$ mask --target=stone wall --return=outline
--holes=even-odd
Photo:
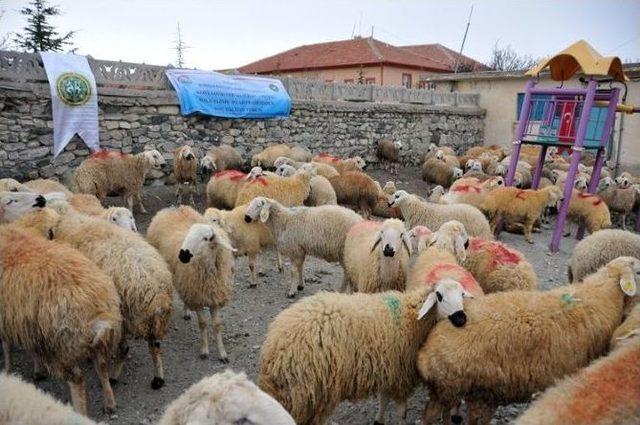
[[[181,143],[192,144],[201,155],[212,145],[227,144],[236,147],[247,160],[255,153],[274,142],[287,142],[298,143],[315,153],[328,152],[343,156],[359,155],[372,162],[376,162],[375,147],[378,140],[385,138],[403,141],[402,163],[417,164],[430,142],[454,147],[460,150],[483,142],[484,111],[474,106],[443,106],[408,104],[386,104],[369,102],[319,101],[294,101],[291,116],[286,119],[262,120],[233,120],[201,116],[184,117],[180,115],[177,100],[173,92],[164,90],[151,95],[125,93],[118,95],[99,93],[100,140],[102,148],[132,152],[156,148],[172,162],[172,151]],[[62,177],[86,158],[89,152],[81,140],[75,138],[59,156],[52,161],[52,127],[51,106],[47,84],[0,85],[0,177],[11,177],[19,179]],[[158,183],[171,183],[172,177],[155,170],[150,177]]]

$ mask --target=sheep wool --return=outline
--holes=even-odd
[[[227,369],[225,372],[206,377],[186,390],[183,394],[169,405],[158,425],[234,425],[243,423],[250,417],[250,424],[261,425],[295,425],[293,418],[270,396],[262,391],[246,377],[244,373],[237,374]]]
[[[237,170],[226,170],[214,174],[209,181],[206,187],[207,206],[212,207],[226,209],[231,209],[235,208],[238,192],[245,184],[249,178],[249,175]]]
[[[461,399],[467,401],[470,423],[488,424],[497,405],[527,401],[533,393],[544,389],[553,384],[555,380],[580,369],[607,350],[612,335],[636,294],[635,273],[640,272],[640,260],[629,257],[621,257],[612,261],[579,284],[558,287],[548,291],[520,291],[498,292],[480,297],[464,306],[468,321],[464,329],[456,329],[443,322],[435,326],[417,357],[417,366],[430,392],[430,399],[423,417],[424,423],[429,423]]]
[[[218,173],[230,169],[241,170],[244,164],[242,157],[238,151],[229,145],[221,145],[219,146],[215,146],[210,149],[200,161],[200,165],[203,171],[208,175],[212,173]]]
[[[630,344],[622,346],[574,375],[564,379],[548,390],[540,397],[515,421],[516,425],[562,425],[566,424],[579,425],[634,425],[640,423],[640,336],[636,336]]]
[[[28,181],[23,184],[32,191],[41,194],[53,193],[54,192],[64,193],[68,198],[71,197],[72,193],[68,188],[61,183],[55,180],[51,179],[36,179]]]
[[[442,160],[435,157],[426,160],[422,166],[422,177],[424,181],[434,185],[440,185],[448,189],[456,179],[462,177],[462,170],[455,166],[448,164]]]
[[[74,409],[81,414],[87,415],[87,403],[82,366],[87,358],[93,358],[103,391],[104,407],[109,412],[115,411],[116,403],[109,381],[108,370],[109,360],[120,337],[121,321],[119,297],[111,279],[82,254],[69,246],[48,240],[24,231],[17,225],[4,225],[2,233],[2,257],[3,269],[0,293],[0,334],[3,343],[6,369],[10,364],[9,345],[20,346],[48,370],[53,376],[61,378],[68,382]]]
[[[200,357],[205,358],[209,353],[207,331],[207,325],[204,315],[204,309],[209,308],[212,319],[212,324],[220,360],[228,363],[227,355],[222,340],[222,322],[221,309],[230,299],[234,276],[234,255],[227,235],[222,228],[212,223],[190,207],[183,206],[178,208],[166,208],[158,212],[150,223],[147,233],[147,238],[152,245],[156,247],[168,263],[173,275],[173,285],[187,308],[196,311],[200,330]]]
[[[197,179],[198,160],[193,150],[190,146],[184,145],[174,149],[174,173],[177,184],[176,196],[179,204],[182,204],[182,196],[185,191],[190,194],[191,203],[194,204],[194,193],[196,189]]]
[[[281,157],[291,157],[291,149],[288,145],[284,144],[278,144],[269,146],[259,153],[252,156],[251,166],[259,166],[265,169],[270,169],[275,168],[275,160]]]
[[[390,290],[404,291],[410,251],[410,242],[403,222],[397,219],[388,219],[381,223],[369,221],[364,221],[353,225],[347,234],[344,251],[344,280],[343,287],[350,287],[356,292],[362,292],[369,293]]]
[[[637,304],[625,318],[622,324],[614,331],[610,345],[612,349],[614,349],[621,345],[637,343],[637,339],[631,337],[640,336],[640,304]]]
[[[477,280],[485,293],[513,290],[533,290],[538,288],[538,279],[532,266],[520,252],[507,246],[501,242],[474,237],[470,239],[468,254],[462,264]]]
[[[0,181],[0,192],[33,192],[29,187],[11,178],[2,178]]]
[[[329,165],[334,168],[341,174],[348,171],[360,171],[364,169],[366,165],[365,161],[359,156],[343,159],[324,153],[322,153],[317,155],[313,158],[313,162],[324,163]]]
[[[640,235],[627,231],[615,229],[606,229],[594,233],[585,238],[575,246],[569,262],[568,273],[569,282],[579,282],[587,276],[593,273],[613,259],[622,256],[630,256],[640,259]]]
[[[482,182],[477,177],[465,177],[455,181],[451,186],[446,194],[442,196],[443,203],[451,204],[462,203],[471,205],[477,208],[481,208],[484,198],[488,192],[498,187],[504,186],[504,179],[499,176],[490,178]]]
[[[257,197],[268,197],[277,200],[284,205],[289,206],[298,206],[303,205],[305,200],[309,197],[310,189],[311,173],[305,170],[299,170],[294,176],[288,177],[282,177],[275,175],[269,175],[261,177],[247,183],[239,190],[235,205],[237,206],[247,204],[253,199]]]
[[[487,220],[480,210],[470,205],[461,204],[451,205],[431,204],[421,201],[417,196],[408,194],[406,191],[398,191],[389,197],[389,203],[391,207],[399,206],[402,216],[406,223],[407,228],[412,228],[418,225],[422,225],[432,229],[439,229],[441,225],[450,220],[456,220],[462,223],[470,236],[476,236],[491,239],[493,236]]]
[[[30,383],[25,382],[14,376],[0,373],[0,386],[2,394],[0,398],[0,422],[4,425],[22,425],[26,424],[33,425],[98,425],[94,421],[73,411],[71,407],[56,400]]]
[[[345,171],[340,174],[329,179],[329,181],[335,191],[338,203],[357,206],[362,214],[366,218],[370,218],[371,214],[377,203],[379,192],[379,188],[373,179],[366,174],[360,171]]]
[[[611,227],[611,218],[609,210],[606,203],[599,196],[574,190],[572,194],[567,217],[573,222],[579,224],[584,224],[589,233],[593,233],[597,231]]]

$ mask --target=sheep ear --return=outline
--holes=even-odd
[[[465,242],[463,240],[463,236],[458,235],[455,239],[454,245],[454,249],[456,257],[460,263],[466,259],[466,250],[464,246]]]
[[[262,208],[260,212],[260,218],[261,222],[266,223],[266,222],[269,218],[270,212],[270,206],[269,204],[265,204]]]
[[[620,281],[619,283],[622,291],[628,296],[635,296],[637,292],[637,286],[635,278],[634,278],[632,270],[626,268],[621,274]]]
[[[410,236],[406,233],[405,232],[402,236],[402,239],[403,245],[406,250],[408,255],[411,255],[411,243]]]
[[[372,247],[371,248],[370,252],[373,252],[380,243],[381,241],[382,236],[382,232],[380,231],[378,231],[376,235],[376,238]]]
[[[429,294],[418,313],[418,320],[422,319],[436,303],[436,298],[435,291]]]
[[[462,296],[464,297],[462,298],[475,299],[475,298],[471,293],[466,290],[463,290]]]

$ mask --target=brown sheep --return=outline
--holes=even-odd
[[[361,213],[366,219],[370,218],[372,212],[377,205],[379,193],[379,189],[374,180],[365,173],[358,171],[346,171],[329,179],[329,180],[335,191],[338,203],[345,204],[354,205],[358,207]]]
[[[241,170],[244,164],[242,157],[238,151],[229,145],[221,145],[219,146],[215,146],[210,149],[200,161],[200,165],[202,172],[208,176],[214,173],[218,173],[230,169]]]
[[[322,153],[317,155],[313,158],[313,162],[325,163],[335,168],[339,173],[343,173],[349,171],[360,171],[366,168],[366,163],[360,156],[356,156],[351,158],[342,159],[325,153]]]
[[[392,141],[387,139],[383,139],[378,142],[376,151],[378,158],[394,162],[398,162],[400,154],[399,152],[402,148],[402,143],[398,141]]]
[[[182,203],[183,192],[185,191],[189,193],[192,205],[194,202],[194,192],[196,192],[198,160],[193,150],[190,146],[184,145],[174,150],[174,174],[176,179],[177,185],[176,195],[178,204]]]

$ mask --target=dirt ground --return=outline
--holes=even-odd
[[[224,339],[230,362],[227,366],[216,359],[215,344],[211,345],[212,355],[203,361],[198,355],[199,334],[195,317],[188,321],[183,320],[181,304],[177,299],[173,323],[166,340],[162,342],[167,384],[159,390],[151,389],[152,368],[146,345],[143,341],[131,341],[127,362],[119,383],[114,388],[118,404],[117,414],[106,415],[101,412],[101,394],[96,375],[87,363],[87,389],[90,402],[90,417],[110,424],[151,424],[158,420],[166,406],[192,384],[204,377],[230,368],[236,371],[244,371],[253,380],[257,380],[257,363],[268,325],[276,315],[296,301],[286,298],[287,282],[290,277],[289,267],[284,274],[278,273],[273,250],[263,255],[260,282],[257,288],[248,288],[249,275],[246,258],[237,259],[235,285],[231,301],[224,309]],[[576,240],[569,238],[563,239],[560,252],[551,256],[548,247],[552,233],[548,230],[534,235],[535,245],[527,244],[521,235],[503,233],[499,238],[523,253],[534,266],[543,288],[549,288],[566,282],[566,265]],[[322,290],[338,290],[342,277],[342,267],[309,257],[305,264],[306,285],[304,297]],[[330,422],[336,424],[368,424],[373,422],[376,410],[376,400],[370,399],[355,403],[344,402],[336,410]],[[149,214],[136,214],[139,232],[144,233],[154,214],[159,210],[175,202],[174,187],[147,187],[144,192],[144,200]],[[396,175],[384,170],[367,170],[371,175],[383,183],[390,179],[396,181],[398,188],[424,196],[427,188],[417,168],[403,168]],[[418,422],[426,399],[426,391],[420,387],[409,401],[408,423]],[[66,402],[70,401],[68,390],[64,383],[53,378],[37,383],[39,387]],[[509,424],[527,405],[510,405],[499,409],[492,424]],[[15,350],[13,372],[30,381],[32,374],[31,363],[22,352]],[[198,209],[204,211],[203,186],[196,201]],[[387,423],[395,423],[394,409],[388,411]],[[109,199],[109,204],[120,205],[120,199]]]

